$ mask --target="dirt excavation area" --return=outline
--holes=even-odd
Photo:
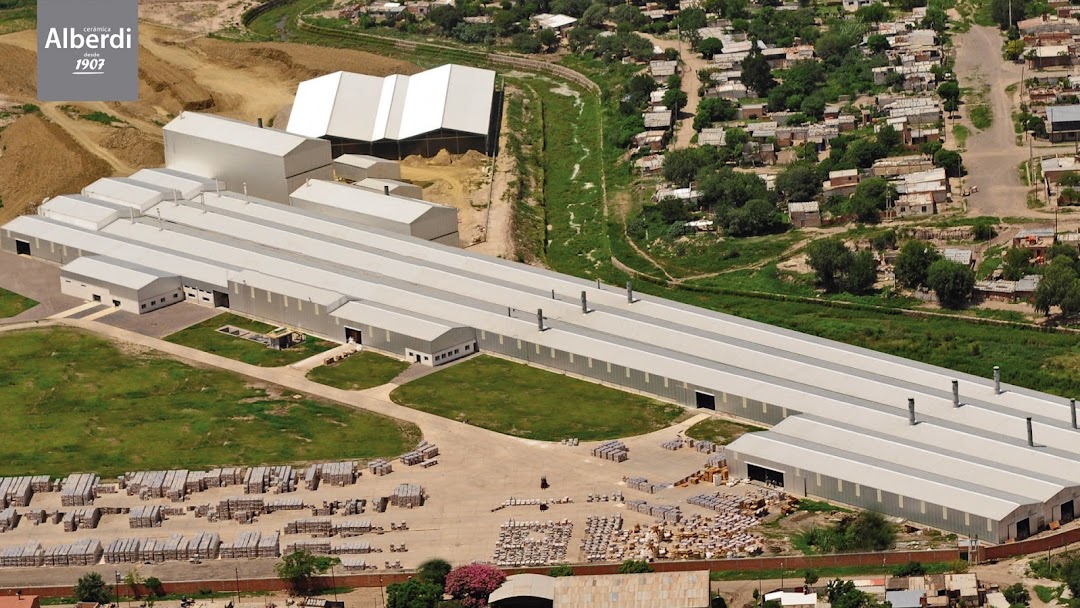
[[[443,150],[431,159],[413,155],[401,161],[401,175],[403,179],[423,187],[424,200],[431,202],[455,207],[458,211],[459,232],[463,248],[482,242],[485,237],[485,228],[491,187],[490,170],[491,160],[477,151],[470,151],[462,155],[452,155]]]
[[[307,46],[285,43],[238,43],[193,36],[191,32],[144,22],[140,23],[139,100],[135,102],[43,103],[36,102],[36,33],[33,29],[0,36],[0,92],[0,139],[4,150],[0,157],[0,222],[31,211],[45,197],[77,191],[100,176],[127,175],[143,167],[163,164],[162,126],[184,110],[209,112],[252,122],[261,117],[269,122],[292,102],[298,82],[338,70],[383,76],[395,73],[413,74],[421,69],[411,64],[358,51]],[[244,6],[209,2],[219,16],[230,10],[242,11]],[[161,12],[180,6],[194,10],[197,3],[162,2]],[[476,178],[461,176],[461,190],[472,188]],[[191,23],[208,27],[202,20]]]

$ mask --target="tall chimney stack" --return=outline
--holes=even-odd
[[[542,309],[537,309],[537,319],[538,327],[539,331],[543,331],[546,329],[544,325],[544,319]]]
[[[953,404],[954,407],[960,407],[959,388],[959,384],[958,380],[952,380]]]
[[[1000,367],[995,365],[993,368],[993,372],[995,388],[995,394],[1001,394],[1000,377]]]
[[[912,426],[916,424],[915,411],[915,398],[908,398],[909,422]]]
[[[581,293],[581,306],[583,314],[587,314],[589,311],[587,301],[587,296],[586,291],[582,290]]]
[[[1032,421],[1032,417],[1027,417],[1026,420],[1027,430],[1028,444],[1030,447],[1034,447]]]

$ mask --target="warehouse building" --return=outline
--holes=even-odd
[[[338,179],[353,182],[358,182],[368,178],[397,180],[401,179],[401,168],[399,162],[367,155],[353,154],[345,154],[336,157],[333,162],[334,175]]]
[[[880,511],[989,542],[1019,539],[1075,517],[1080,489],[1080,444],[1074,409],[1067,400],[694,307],[463,250],[329,213],[336,203],[326,201],[298,207],[205,186],[189,198],[165,199],[142,212],[124,205],[108,220],[109,204],[84,196],[61,197],[63,204],[43,205],[38,215],[20,217],[0,228],[0,249],[61,264],[65,278],[88,277],[107,307],[116,293],[141,304],[146,297],[218,307],[343,343],[350,341],[433,367],[481,351],[771,427],[769,431],[745,435],[727,447],[733,475],[777,485],[796,495],[813,496]],[[182,296],[159,291],[150,277],[178,279]],[[91,255],[107,258],[92,269],[80,268]],[[120,271],[157,270],[135,278]]]
[[[286,204],[290,193],[309,179],[332,179],[332,161],[328,141],[261,127],[218,116],[193,112],[185,112],[163,127],[165,161],[168,169],[220,181],[223,188]]]
[[[490,155],[494,142],[499,103],[496,99],[495,71],[465,66],[449,64],[413,75],[394,75],[383,78],[347,72],[335,72],[299,84],[286,131],[302,136],[323,138],[331,142],[333,155],[358,154],[397,159],[416,154],[430,158],[443,149],[456,155],[473,149]]]
[[[64,294],[117,307],[124,311],[139,314],[152,311],[176,303],[182,296],[180,278],[174,275],[119,259],[93,255],[76,258],[61,269],[61,290]]]

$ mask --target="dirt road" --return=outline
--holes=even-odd
[[[962,87],[977,88],[984,85],[989,85],[988,101],[993,115],[992,126],[984,132],[972,128],[968,114],[973,104],[969,104],[960,109],[964,116],[963,123],[972,131],[963,160],[968,171],[967,182],[980,190],[969,199],[969,215],[1020,216],[1029,214],[1026,203],[1026,188],[1019,179],[1018,166],[1028,158],[1027,150],[1017,145],[1011,117],[1013,106],[1006,87],[1021,80],[1020,66],[1002,59],[1000,50],[1002,38],[997,28],[973,26],[970,31],[956,38],[957,51],[955,71]]]
[[[86,130],[83,125],[78,124],[76,120],[71,118],[58,106],[62,105],[53,101],[41,105],[41,113],[62,128],[83,148],[107,162],[119,176],[127,176],[133,174],[137,169],[122,160],[109,150],[99,144]]]
[[[675,132],[674,137],[670,145],[671,149],[684,148],[691,146],[691,140],[695,133],[692,126],[693,118],[696,113],[700,98],[698,92],[700,85],[698,71],[707,67],[709,63],[690,48],[689,43],[681,43],[674,39],[660,38],[647,34],[643,35],[656,46],[665,49],[675,49],[681,51],[682,67],[682,89],[687,95],[687,104],[679,114],[680,121]]]

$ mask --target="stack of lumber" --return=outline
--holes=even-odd
[[[592,449],[591,454],[595,457],[616,462],[625,462],[628,458],[628,448],[620,441],[614,440],[603,443]]]
[[[344,519],[339,522],[334,524],[331,533],[343,536],[351,536],[371,532],[373,528],[371,521],[367,519]]]
[[[101,559],[103,552],[102,543],[95,539],[82,539],[72,543],[48,548],[44,550],[43,565],[50,566],[89,566],[97,564]]]
[[[395,506],[400,507],[410,508],[422,506],[423,502],[423,490],[421,486],[416,484],[399,484],[390,498],[390,503]]]
[[[125,563],[141,563],[142,559],[142,540],[133,538],[115,539],[107,545],[104,550],[104,558],[105,562],[110,564]]]
[[[301,510],[305,508],[305,504],[302,498],[281,498],[266,501],[265,506],[266,513],[272,513],[276,511],[297,510]]]
[[[43,564],[43,551],[41,543],[33,540],[23,545],[10,547],[0,550],[0,566],[7,567],[35,567]]]
[[[361,541],[350,541],[334,545],[330,549],[329,554],[334,555],[361,554],[365,554],[374,552],[369,542]]]
[[[28,506],[35,490],[33,480],[38,478],[26,476],[24,477],[8,477],[0,478],[0,500],[3,506],[17,506],[24,507]],[[45,477],[46,482],[49,479]]]
[[[97,475],[93,474],[71,474],[63,481],[61,493],[61,506],[86,506],[92,504],[95,496],[93,489],[98,483],[99,479]]]
[[[13,507],[9,507],[0,511],[0,532],[6,532],[15,528],[16,528],[19,520],[19,515]]]
[[[334,527],[332,521],[327,518],[304,518],[287,523],[284,530],[285,534],[311,534],[325,536],[330,536]]]
[[[162,508],[156,505],[150,506],[140,506],[132,507],[129,513],[129,527],[133,529],[159,527],[163,521]]]
[[[79,508],[65,513],[62,520],[65,532],[72,532],[82,529],[91,529],[96,528],[101,517],[101,508],[92,507],[90,508]]]
[[[321,481],[334,486],[342,486],[351,485],[356,482],[357,474],[357,462],[353,461],[324,463],[321,468],[320,477]]]
[[[369,462],[368,466],[369,472],[377,476],[383,476],[392,473],[392,464],[385,460],[380,459]]]
[[[297,540],[285,546],[284,553],[285,555],[301,551],[305,551],[312,554],[321,555],[326,555],[331,554],[331,544],[329,540]]]

